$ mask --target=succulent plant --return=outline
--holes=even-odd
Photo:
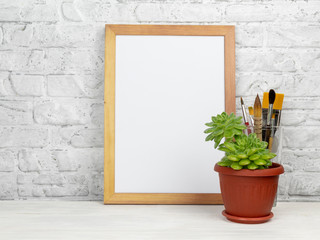
[[[248,136],[243,133],[243,129],[247,128],[242,123],[241,117],[237,117],[232,113],[229,115],[224,112],[222,114],[212,118],[212,122],[205,124],[210,127],[204,131],[210,134],[206,137],[206,141],[215,141],[215,148],[221,151],[225,152],[225,156],[217,163],[220,166],[230,167],[235,170],[248,169],[252,170],[259,169],[265,169],[272,165],[271,159],[277,155],[266,149],[268,143],[258,139],[255,133],[252,133]],[[224,137],[225,139],[224,143],[219,144]]]
[[[210,141],[214,140],[215,142],[215,146],[213,147],[217,148],[223,138],[225,138],[225,140],[229,142],[230,141],[236,136],[243,135],[242,130],[247,128],[242,123],[241,117],[237,117],[232,113],[229,115],[224,112],[220,115],[218,115],[214,117],[212,117],[212,122],[206,123],[205,125],[209,127],[210,127],[203,132],[208,133],[209,133],[205,140]]]

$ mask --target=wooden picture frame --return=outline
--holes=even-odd
[[[234,26],[221,26],[203,25],[199,26],[191,25],[106,25],[105,46],[105,88],[104,117],[105,121],[104,126],[104,139],[105,143],[104,148],[104,203],[107,204],[223,204],[221,194],[215,193],[116,193],[115,190],[115,96],[115,75],[116,63],[115,59],[116,55],[116,35],[148,35],[155,36],[159,35],[182,36],[224,36],[224,69],[225,99],[225,111],[228,113],[235,112],[235,33]]]

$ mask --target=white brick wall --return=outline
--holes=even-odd
[[[103,191],[103,86],[104,64],[104,25],[113,23],[142,24],[195,24],[236,25],[236,97],[244,96],[246,102],[253,102],[255,95],[271,88],[286,94],[283,117],[283,145],[282,162],[287,170],[280,180],[280,200],[291,201],[311,200],[320,202],[320,144],[318,138],[320,132],[320,1],[261,0],[257,1],[241,0],[221,0],[217,1],[205,0],[99,0],[0,0],[0,199],[62,198],[66,199],[89,200],[102,199]]]

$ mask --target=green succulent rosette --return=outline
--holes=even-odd
[[[204,131],[208,134],[205,141],[214,141],[215,143],[214,147],[221,151],[225,152],[225,156],[218,162],[218,166],[230,167],[235,170],[248,169],[252,170],[259,169],[265,169],[272,165],[271,159],[277,155],[266,149],[268,143],[258,139],[255,133],[252,133],[248,136],[243,133],[243,130],[247,128],[242,122],[242,117],[237,117],[232,113],[229,115],[224,112],[223,113],[212,118],[212,122],[206,123],[209,128]],[[223,137],[226,140],[221,144]]]

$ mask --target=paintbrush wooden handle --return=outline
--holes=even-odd
[[[267,126],[265,132],[265,137],[264,141],[267,142],[269,142],[269,138],[271,137],[271,127],[269,126]]]
[[[256,134],[258,139],[262,140],[262,118],[260,117],[254,117],[254,131]]]
[[[273,137],[270,137],[269,139],[269,143],[268,148],[271,152],[272,149],[273,139]]]

